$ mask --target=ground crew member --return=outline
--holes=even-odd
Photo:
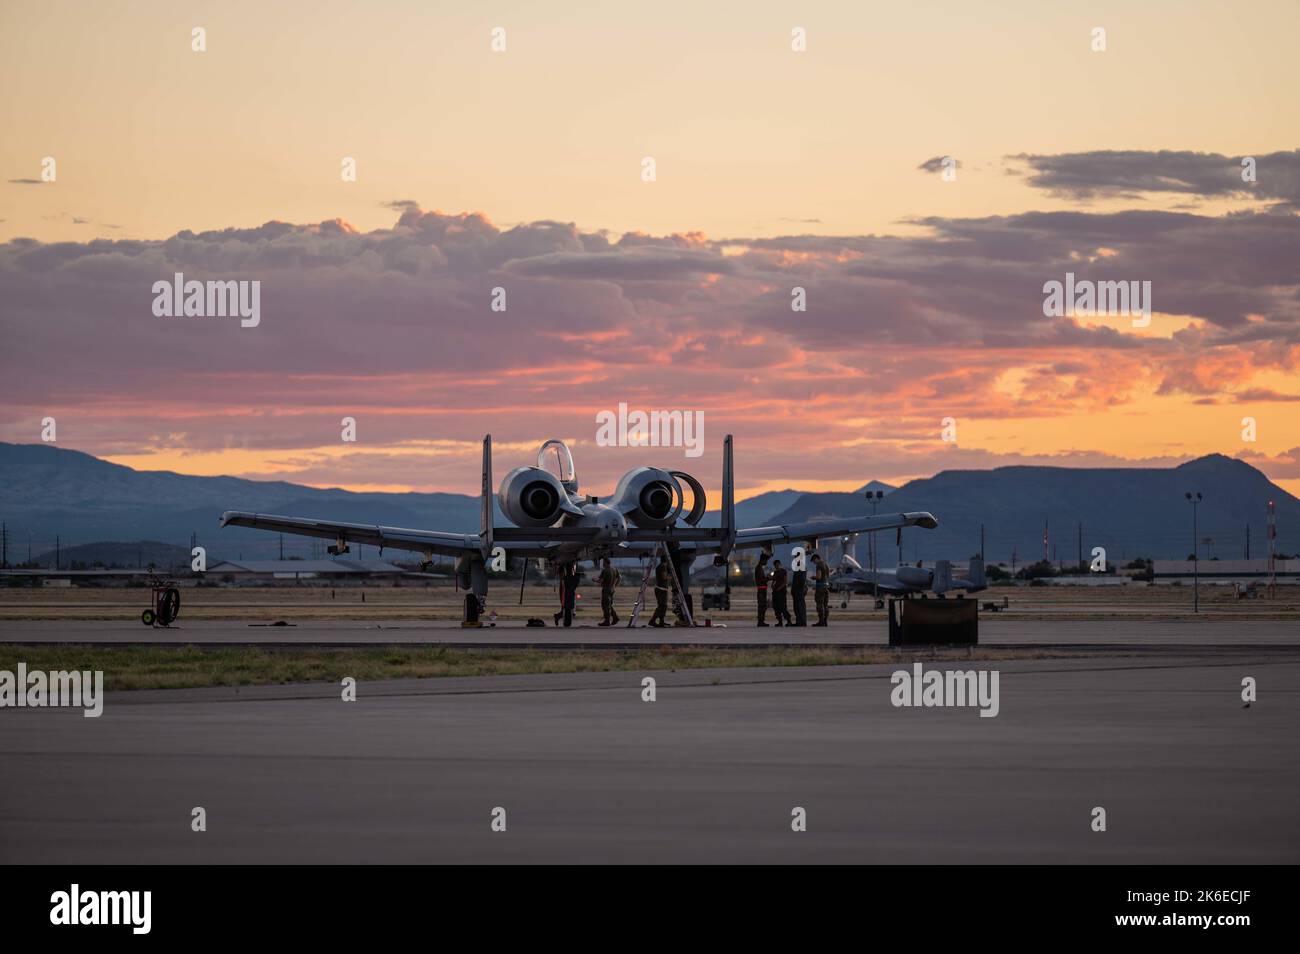
[[[620,621],[614,607],[614,599],[617,587],[620,581],[620,575],[617,569],[613,567],[610,558],[606,557],[602,561],[602,567],[599,579],[601,587],[601,595],[603,620],[598,626],[610,626],[615,625]]]
[[[826,563],[821,557],[819,553],[813,553],[812,558],[815,568],[815,602],[818,618],[818,622],[813,626],[829,626],[829,571]]]
[[[570,562],[562,565],[560,571],[561,612],[556,614],[556,625],[560,625],[560,618],[562,617],[564,627],[571,627],[576,604],[577,591],[579,580],[579,570],[576,562]]]
[[[787,572],[778,559],[773,562],[774,568],[771,584],[772,588],[772,603],[778,627],[784,625],[793,625],[793,621],[790,615],[787,604],[788,578]]]
[[[654,590],[656,602],[656,610],[649,623],[650,626],[659,627],[667,626],[666,619],[666,613],[668,609],[668,600],[671,584],[671,569],[666,555],[660,557],[659,563],[655,571],[655,583]]]
[[[757,626],[762,627],[768,626],[765,618],[768,606],[768,575],[767,566],[768,554],[761,553],[754,571],[754,583],[756,588],[757,604]]]
[[[803,627],[807,626],[806,611],[807,571],[802,568],[793,570],[791,588],[791,594],[793,598],[794,616],[794,626]]]

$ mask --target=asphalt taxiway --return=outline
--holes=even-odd
[[[361,683],[356,702],[343,702],[335,685],[110,693],[98,720],[69,709],[0,710],[0,862],[132,863],[337,862],[825,862],[1294,863],[1300,860],[1300,746],[1300,663],[1291,652],[1259,651],[1114,660],[1041,660],[975,664],[1000,670],[1000,715],[981,719],[976,708],[894,708],[888,666],[515,676]],[[1259,699],[1245,708],[1239,694],[1244,676],[1257,679]],[[206,809],[207,831],[190,831],[193,807]],[[642,701],[644,675],[658,680],[656,702]],[[795,807],[807,811],[807,831],[790,830]],[[1106,809],[1107,831],[1091,830],[1095,807]],[[490,828],[495,807],[506,810],[506,831]]]

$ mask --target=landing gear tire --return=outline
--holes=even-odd
[[[142,625],[153,627],[156,617],[154,611],[151,609],[146,609],[141,616]]]

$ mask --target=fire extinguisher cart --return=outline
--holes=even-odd
[[[180,593],[173,580],[155,580],[152,584],[152,608],[144,610],[141,616],[142,623],[147,626],[169,628],[179,615],[180,605]]]

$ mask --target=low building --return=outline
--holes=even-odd
[[[1208,560],[1203,558],[1195,563],[1190,560],[1153,560],[1153,581],[1158,584],[1165,584],[1182,582],[1191,583],[1197,576],[1201,583],[1237,584],[1267,583],[1270,577],[1269,562],[1266,558],[1246,560]],[[1276,579],[1279,584],[1291,584],[1300,583],[1300,559],[1276,560]]]
[[[1098,573],[1083,575],[1066,575],[1042,578],[1050,585],[1059,586],[1088,586],[1092,587],[1115,586],[1123,586],[1133,582],[1128,575],[1121,575]]]
[[[332,583],[395,580],[413,572],[387,561],[371,560],[327,560],[253,560],[223,561],[207,568],[205,578],[241,583],[295,582],[313,580]]]

